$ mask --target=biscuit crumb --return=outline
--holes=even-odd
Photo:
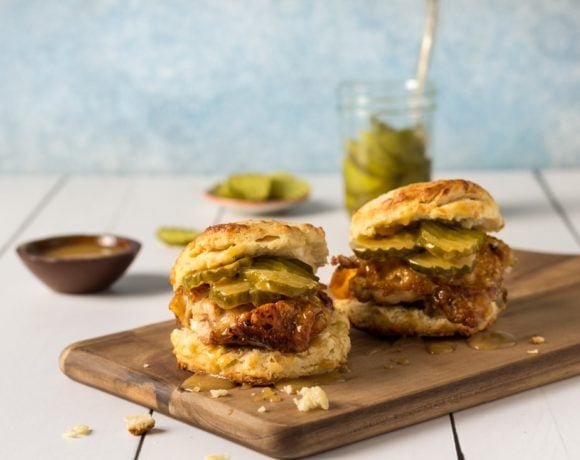
[[[150,364],[146,363],[144,365],[143,363],[143,368],[149,368],[150,366]]]
[[[229,395],[229,394],[228,390],[224,389],[213,389],[209,391],[212,398],[219,398],[224,396]]]
[[[314,386],[312,387],[303,387],[298,393],[301,397],[300,399],[296,398],[292,399],[300,412],[307,412],[314,409],[319,408],[326,410],[329,408],[329,400],[324,390],[319,386]]]
[[[267,411],[266,407],[262,405],[263,406],[260,406],[257,410],[258,413],[265,413]]]
[[[545,343],[545,339],[543,336],[539,336],[538,335],[531,337],[531,338],[529,342],[532,344],[536,344],[537,345]]]
[[[155,419],[148,413],[146,414],[126,416],[124,419],[127,425],[127,429],[132,435],[139,436],[146,432],[150,431],[155,425]]]
[[[88,425],[75,425],[75,426],[68,428],[62,435],[63,438],[76,438],[89,435],[91,432],[91,430]]]
[[[289,395],[293,394],[294,392],[292,385],[288,384],[289,385],[285,385],[282,389],[282,391]]]
[[[226,453],[227,454],[211,454],[204,457],[204,460],[229,460],[231,459],[230,455]]]
[[[533,355],[538,354],[539,354],[539,350],[537,348],[535,349],[529,349],[527,350],[527,354]]]

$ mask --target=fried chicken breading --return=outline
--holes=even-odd
[[[330,314],[333,309],[331,300],[322,290],[312,296],[284,299],[255,307],[251,305],[243,305],[225,311],[207,298],[207,286],[201,286],[186,293],[184,289],[178,289],[170,305],[179,322],[197,333],[203,343],[210,345],[247,346],[264,348],[287,352],[300,352],[306,350],[314,338],[326,328]]]
[[[333,258],[332,262],[340,268],[357,269],[356,274],[350,279],[349,290],[360,302],[371,302],[383,306],[412,304],[413,307],[442,312],[449,321],[474,327],[489,316],[490,303],[495,302],[502,307],[505,303],[506,291],[501,287],[504,274],[513,264],[513,256],[509,247],[500,240],[487,236],[477,255],[473,269],[467,273],[448,276],[437,274],[428,274],[415,271],[403,260],[395,258],[385,259],[361,259],[354,256],[350,257],[340,256]]]

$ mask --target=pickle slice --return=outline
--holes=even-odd
[[[288,173],[282,172],[270,174],[271,182],[271,187],[268,199],[278,199],[283,200],[294,199],[298,199],[308,195],[310,192],[310,187],[308,183]]]
[[[244,199],[256,201],[263,201],[268,199],[271,187],[271,179],[267,175],[261,174],[240,174],[230,176],[227,181],[227,185],[234,197]]]
[[[227,182],[222,182],[224,183],[220,183],[215,186],[210,190],[210,194],[221,197],[226,198],[236,198],[235,194],[231,191],[229,187]]]
[[[412,231],[401,231],[390,237],[374,238],[359,238],[352,243],[352,248],[356,255],[363,258],[403,257],[414,252],[419,248],[418,241],[418,236],[416,232]]]
[[[252,264],[252,268],[282,271],[296,274],[301,276],[318,280],[318,278],[313,273],[312,267],[298,260],[292,259],[263,257],[255,259]]]
[[[269,292],[253,289],[250,282],[243,280],[234,280],[213,285],[210,290],[209,299],[216,303],[223,309],[231,309],[241,305],[250,303],[255,306],[259,306],[268,303],[275,302],[285,297],[281,293]]]
[[[156,234],[158,238],[165,243],[169,245],[178,246],[184,246],[188,244],[196,238],[200,233],[198,230],[186,228],[174,227],[162,227],[157,230]]]
[[[483,242],[485,234],[480,231],[454,227],[437,222],[431,221],[425,221],[421,223],[419,241],[422,246],[433,255],[448,258],[454,258],[461,257],[472,254],[478,250]]]
[[[244,275],[254,288],[259,291],[276,293],[290,297],[295,297],[316,290],[318,286],[317,281],[307,277],[284,271],[273,270],[253,268],[249,268],[244,271]]]
[[[283,295],[277,293],[267,292],[256,290],[251,290],[250,293],[251,302],[255,307],[262,305],[266,303],[272,303],[284,298]]]
[[[417,271],[433,275],[444,275],[448,276],[461,274],[469,272],[473,267],[476,257],[475,253],[468,256],[454,259],[449,259],[436,256],[428,252],[421,253],[409,256],[407,260],[412,268]]]
[[[383,180],[368,173],[360,169],[354,161],[350,157],[346,157],[343,162],[344,176],[346,189],[351,193],[359,195],[369,195],[369,199],[380,194],[381,191],[388,189],[388,185],[385,185]]]
[[[223,279],[233,279],[240,272],[242,268],[249,266],[252,262],[251,258],[245,257],[227,265],[198,272],[188,274],[184,279],[183,283],[186,289],[191,289],[205,283],[216,283]]]
[[[215,284],[211,286],[209,297],[210,300],[216,303],[223,309],[230,309],[242,304],[249,303],[251,302],[251,292],[252,286],[248,281],[242,280],[230,280],[225,282]]]

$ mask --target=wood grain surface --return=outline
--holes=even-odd
[[[510,291],[508,308],[492,328],[514,334],[518,343],[512,348],[490,351],[477,351],[470,348],[459,338],[455,353],[428,355],[421,340],[404,339],[396,342],[378,339],[356,330],[351,333],[353,348],[349,356],[347,382],[324,386],[332,405],[328,411],[298,412],[291,397],[284,394],[281,402],[255,401],[252,394],[261,390],[236,388],[225,398],[213,399],[206,393],[183,392],[178,385],[191,374],[177,368],[168,338],[175,322],[169,321],[72,344],[63,351],[60,362],[62,371],[71,378],[143,405],[275,457],[292,458],[305,456],[340,446],[561,379],[580,374],[580,257],[517,251],[518,263],[507,284]],[[528,340],[534,335],[543,335],[547,342],[541,345],[531,345]],[[267,406],[267,413],[256,412],[260,405]],[[538,354],[528,354],[530,349],[538,349]]]

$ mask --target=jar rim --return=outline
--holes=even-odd
[[[434,99],[436,95],[436,89],[434,83],[429,81],[425,84],[424,88],[420,88],[417,81],[413,79],[406,80],[370,80],[366,81],[358,80],[348,80],[340,83],[338,89],[341,107],[352,107],[371,106],[377,104],[390,104],[403,101],[411,102],[426,106],[434,106]]]

